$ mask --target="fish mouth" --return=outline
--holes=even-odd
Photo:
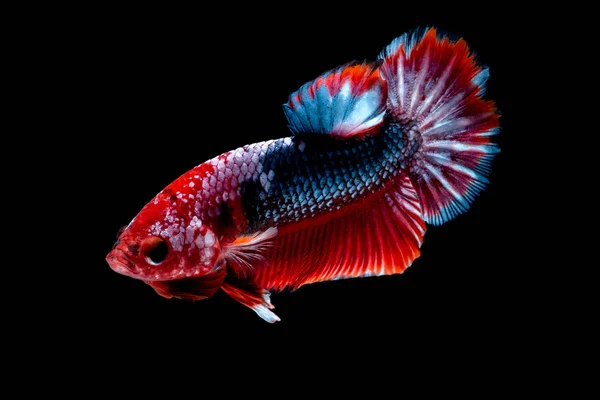
[[[114,249],[107,255],[106,260],[111,268],[111,269],[120,274],[134,278],[137,278],[138,273],[134,271],[134,264],[122,250],[117,247]]]

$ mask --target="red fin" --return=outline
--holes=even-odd
[[[297,92],[291,94],[288,101],[284,106],[284,111],[288,120],[291,131],[295,134],[301,133],[326,134],[342,138],[359,137],[376,132],[383,121],[386,108],[387,89],[386,82],[380,78],[378,67],[379,63],[356,63],[343,66],[325,73],[316,79],[303,85]]]
[[[250,308],[258,314],[261,318],[270,323],[280,321],[279,317],[271,311],[274,307],[270,301],[270,292],[264,289],[260,289],[252,283],[236,280],[229,279],[223,284],[222,288],[231,298]]]
[[[498,133],[499,116],[493,102],[484,100],[485,84],[489,76],[488,70],[477,63],[475,57],[463,39],[453,41],[446,37],[438,35],[434,28],[401,36],[392,42],[380,55],[382,62],[381,75],[388,83],[388,113],[405,126],[404,132],[415,136],[415,142],[421,143],[409,165],[409,170],[422,205],[425,222],[439,225],[466,211],[477,195],[486,186],[492,158],[500,150],[489,138]]]
[[[169,299],[174,297],[176,298],[196,301],[212,297],[217,290],[222,286],[226,273],[226,269],[224,268],[204,276],[196,278],[187,278],[169,281],[153,281],[155,282],[146,281],[145,283],[152,287],[161,296]]]
[[[308,283],[346,278],[394,274],[403,272],[420,254],[420,248],[425,230],[425,226],[416,192],[406,175],[394,189],[386,191],[370,204],[368,209],[361,209],[323,224],[298,231],[286,231],[282,226],[272,248],[265,255],[270,264],[256,266],[256,275],[253,279],[258,286],[280,290],[287,287],[296,288]]]
[[[249,276],[253,273],[253,265],[266,262],[263,255],[267,249],[273,245],[273,240],[277,233],[277,228],[272,227],[263,232],[259,232],[249,235],[241,236],[231,243],[222,246],[224,257],[228,265],[238,277],[245,278]]]

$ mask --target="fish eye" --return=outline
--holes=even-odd
[[[157,237],[152,237],[145,240],[142,245],[142,249],[144,257],[147,263],[151,265],[159,265],[165,260],[167,256],[169,251],[169,247],[166,242],[166,241],[161,238]]]

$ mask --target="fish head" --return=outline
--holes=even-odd
[[[122,228],[112,249],[106,258],[109,265],[115,272],[136,279],[142,280],[149,284],[153,282],[160,282],[207,277],[222,276],[221,281],[210,279],[217,286],[225,277],[220,272],[225,270],[225,264],[218,238],[211,228],[197,217],[175,205],[167,195],[161,193],[138,214],[127,227]]]

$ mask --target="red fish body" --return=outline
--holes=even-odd
[[[427,223],[438,225],[467,210],[474,198],[486,185],[491,160],[498,149],[489,139],[498,131],[498,116],[492,102],[482,100],[488,70],[478,66],[464,41],[438,37],[434,28],[425,32],[402,36],[391,43],[374,63],[352,63],[328,72],[301,87],[283,107],[293,136],[244,146],[209,160],[179,177],[149,202],[122,233],[106,260],[116,272],[145,281],[162,296],[196,300],[208,298],[221,289],[271,323],[280,319],[271,311],[270,292],[328,280],[402,273],[418,257]]]

